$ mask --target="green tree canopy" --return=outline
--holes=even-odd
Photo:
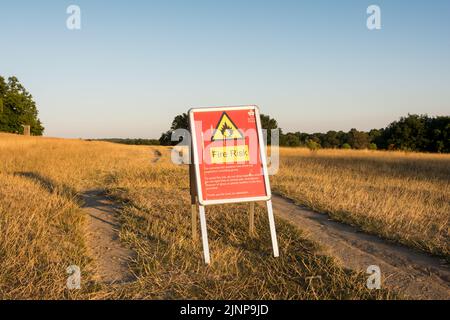
[[[393,149],[416,151],[443,152],[450,152],[450,116],[429,117],[426,115],[413,115],[409,114],[407,117],[403,117],[398,121],[392,123],[383,131],[383,137],[389,147]]]
[[[280,145],[292,147],[297,147],[301,145],[301,143],[300,139],[298,135],[294,133],[288,133],[286,134],[281,136],[280,139]]]
[[[260,116],[261,122],[261,126],[263,130],[266,130],[267,134],[267,144],[270,145],[272,140],[271,130],[278,129],[278,125],[277,121],[273,118],[272,119],[269,115],[261,114]]]
[[[162,134],[159,140],[160,144],[168,146],[169,145],[175,145],[179,143],[176,140],[175,142],[171,141],[172,134],[174,130],[180,129],[184,129],[189,130],[189,117],[187,113],[182,113],[184,114],[177,115],[172,122],[170,129]]]
[[[383,129],[373,129],[368,132],[360,131],[356,129],[352,129],[348,132],[340,131],[329,131],[326,133],[318,133],[290,132],[280,135],[280,145],[293,147],[300,146],[309,147],[314,149],[322,147],[326,148],[361,149],[369,149],[373,150],[377,149],[400,150],[435,152],[450,152],[450,117],[446,116],[430,117],[426,115],[408,115],[407,117],[403,117],[398,121],[393,122]],[[175,117],[172,123],[170,130],[162,134],[159,142],[163,145],[177,144],[173,143],[170,138],[173,131],[180,128],[188,129],[188,115],[185,113]],[[261,114],[261,120],[262,128],[268,130],[268,144],[271,144],[270,130],[279,128],[276,120],[267,115]],[[0,93],[2,88],[0,84]]]
[[[430,117],[426,115],[408,115],[407,117],[403,117],[398,121],[394,121],[385,128],[381,129],[373,129],[368,132],[360,131],[356,129],[352,129],[348,132],[338,131],[329,131],[325,134],[321,133],[314,133],[312,134],[299,132],[282,134],[280,138],[281,145],[286,146],[299,146],[309,147],[312,141],[325,148],[362,149],[367,149],[374,150],[378,149],[435,152],[447,153],[450,152],[450,116],[444,116]],[[294,138],[295,135],[298,139]]]
[[[322,146],[325,148],[337,148],[340,144],[339,136],[338,132],[334,131],[328,131],[325,135],[323,139]]]
[[[355,149],[366,149],[368,148],[370,143],[370,139],[369,135],[365,132],[359,131],[355,129],[351,129],[348,134],[348,143]]]
[[[7,82],[0,75],[0,131],[15,133],[23,133],[23,125],[29,125],[31,128],[31,135],[42,135],[44,130],[41,122],[38,117],[38,113],[37,108],[32,96],[19,81],[16,77],[9,77]]]

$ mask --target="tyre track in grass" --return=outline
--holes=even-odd
[[[275,214],[296,226],[312,240],[319,244],[323,253],[333,257],[344,267],[359,272],[365,272],[370,265],[378,265],[381,270],[381,286],[391,289],[409,299],[433,299],[446,300],[450,299],[450,270],[444,259],[426,254],[396,243],[390,242],[374,235],[367,234],[354,227],[332,220],[328,215],[315,212],[296,204],[292,201],[278,195],[273,195],[272,200]]]
[[[125,284],[133,281],[137,278],[130,270],[129,265],[136,256],[135,252],[127,248],[119,239],[120,225],[118,215],[122,209],[115,201],[107,196],[104,190],[89,190],[80,195],[83,204],[82,207],[87,216],[87,230],[86,235],[88,248],[94,261],[95,269],[95,276],[96,280],[104,284]],[[159,162],[164,154],[157,148],[152,148],[152,163],[155,164]]]
[[[95,267],[95,278],[100,282],[108,285],[129,283],[136,279],[130,270],[129,265],[135,257],[135,253],[123,245],[119,236],[120,224],[117,216],[120,212],[120,208],[115,202],[108,198],[103,190],[90,190],[81,195],[83,203],[82,208],[87,216],[87,246],[94,260]]]

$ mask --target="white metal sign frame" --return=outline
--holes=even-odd
[[[199,213],[204,257],[206,264],[210,264],[210,259],[205,210],[205,206],[210,205],[247,202],[265,201],[267,205],[270,231],[274,257],[279,257],[279,252],[271,198],[272,197],[267,167],[266,150],[264,143],[259,109],[257,105],[246,105],[248,106],[222,107],[215,107],[193,108],[188,111],[189,116],[192,144],[192,149],[195,171],[196,189],[199,205]],[[200,167],[200,163],[198,153],[197,135],[195,123],[194,114],[200,112],[223,111],[230,111],[232,110],[247,110],[255,112],[256,124],[260,153],[260,157],[263,171],[266,192],[266,196],[258,197],[236,198],[217,200],[207,200],[203,199],[201,184]]]

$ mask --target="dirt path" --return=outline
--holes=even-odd
[[[318,213],[299,206],[287,199],[273,195],[273,205],[275,214],[296,225],[314,241],[320,244],[324,254],[332,256],[338,259],[344,267],[357,271],[366,272],[368,266],[375,265],[380,267],[382,278],[382,285],[395,290],[402,295],[408,298],[419,299],[450,299],[450,270],[444,260],[421,253],[409,248],[389,242],[378,237],[360,232],[356,228],[331,220],[327,215]]]
[[[131,282],[134,278],[129,269],[128,264],[134,256],[133,252],[122,245],[119,238],[119,227],[116,215],[119,209],[102,191],[96,190],[92,190],[82,194],[82,199],[84,203],[83,209],[87,214],[88,218],[87,225],[87,243],[90,251],[94,258],[96,266],[96,275],[99,281],[106,284],[117,284]]]

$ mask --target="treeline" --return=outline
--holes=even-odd
[[[418,115],[410,114],[390,124],[385,128],[377,129],[373,129],[367,132],[353,129],[347,132],[341,131],[329,131],[326,133],[315,133],[311,134],[299,132],[291,132],[285,133],[281,132],[279,139],[280,146],[297,147],[307,147],[313,150],[324,148],[387,150],[399,150],[429,152],[450,153],[450,117],[446,116],[430,117],[426,115]],[[185,113],[175,117],[169,130],[161,135],[159,141],[161,145],[174,145],[180,143],[176,141],[171,141],[172,132],[177,129],[188,129],[188,115]],[[267,115],[261,115],[261,122],[263,129],[267,129],[267,138],[268,144],[271,144],[271,140],[270,130],[279,128],[276,120]]]
[[[23,125],[29,125],[31,130],[31,135],[42,135],[44,131],[42,124],[38,117],[38,113],[37,108],[32,96],[19,81],[16,77],[9,77],[7,81],[2,77],[0,75],[0,131],[15,133],[23,133],[24,130]]]
[[[368,132],[360,131],[352,128],[349,132],[337,131],[329,131],[326,133],[318,133],[310,134],[300,132],[281,134],[280,139],[280,145],[285,146],[305,146],[311,149],[326,148],[361,149],[370,149],[397,150],[448,153],[450,150],[450,117],[446,116],[430,117],[426,115],[408,115],[407,117],[403,117],[398,121],[393,122],[385,128],[379,129],[373,129]]]
[[[160,144],[159,140],[155,139],[143,139],[139,138],[135,139],[125,138],[126,139],[116,138],[111,138],[107,139],[88,139],[88,141],[103,141],[115,143],[130,145],[160,145]]]

